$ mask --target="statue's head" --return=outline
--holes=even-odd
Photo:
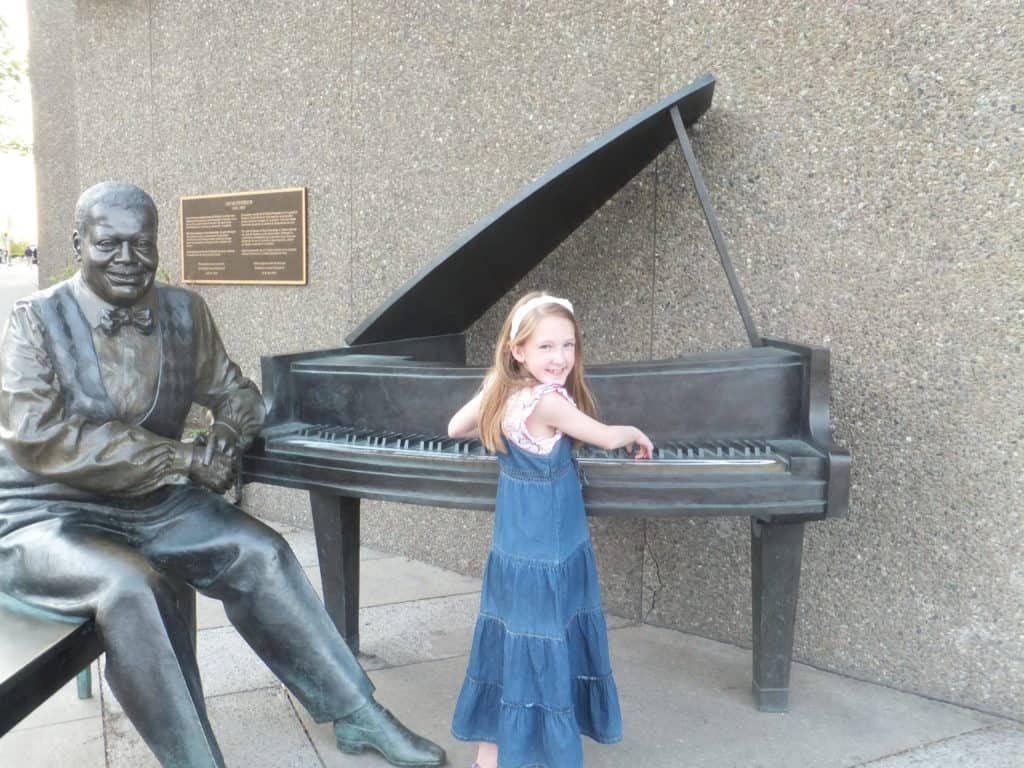
[[[86,284],[101,299],[118,306],[130,306],[147,294],[153,284],[159,262],[157,243],[158,216],[155,204],[145,191],[129,183],[103,182],[88,188],[79,198],[75,213],[75,227],[72,238],[73,249],[81,262],[80,271]]]

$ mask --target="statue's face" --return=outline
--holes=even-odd
[[[90,211],[83,232],[74,231],[72,246],[81,259],[81,273],[85,282],[96,295],[113,305],[126,306],[134,304],[150,290],[154,281],[159,261],[157,246],[156,216],[149,207],[127,208],[98,203]]]

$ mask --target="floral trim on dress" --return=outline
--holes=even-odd
[[[574,400],[563,386],[556,384],[540,384],[533,387],[526,387],[519,390],[509,397],[502,424],[502,432],[506,438],[524,450],[536,454],[549,454],[562,436],[560,430],[550,437],[542,438],[533,437],[527,429],[526,422],[543,396],[551,392],[556,392],[564,397],[570,403],[575,406]]]

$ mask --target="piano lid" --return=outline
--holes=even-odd
[[[716,78],[709,73],[603,134],[529,186],[495,212],[473,225],[387,300],[345,338],[352,345],[462,333],[673,141],[677,137],[668,111],[676,105],[686,126],[693,124],[710,106]]]

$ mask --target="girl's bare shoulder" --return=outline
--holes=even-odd
[[[556,402],[565,401],[575,406],[575,401],[565,386],[557,384],[540,384],[532,389],[533,396],[539,400],[550,400]]]

